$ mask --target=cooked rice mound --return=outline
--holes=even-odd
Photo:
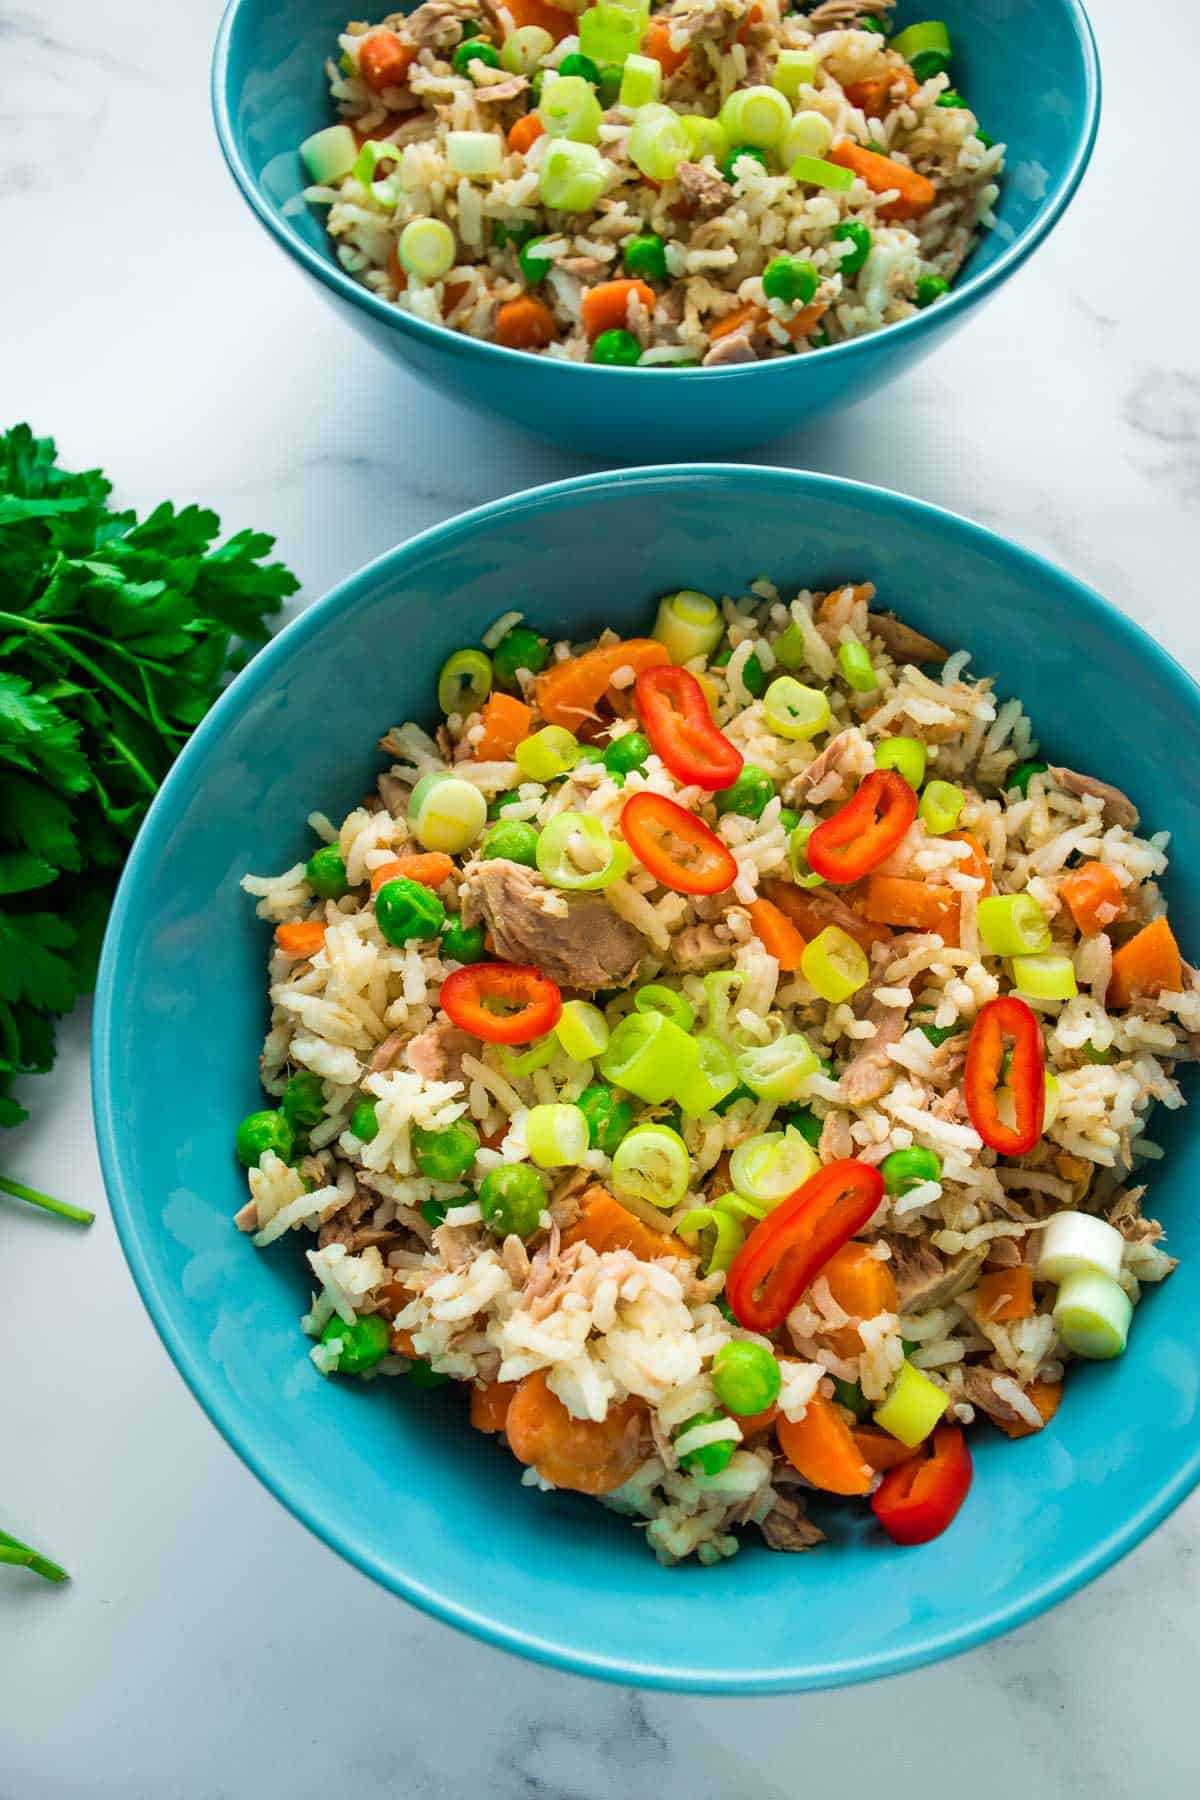
[[[306,880],[306,865],[242,882],[270,926],[323,923],[323,945],[308,957],[272,947],[262,1086],[276,1098],[298,1071],[320,1077],[324,1112],[291,1167],[269,1151],[249,1173],[250,1198],[236,1220],[258,1246],[297,1237],[317,1287],[304,1327],[323,1375],[337,1372],[338,1342],[318,1341],[330,1320],[383,1315],[392,1346],[373,1374],[449,1378],[470,1388],[472,1422],[502,1435],[509,1395],[539,1382],[574,1421],[626,1421],[619,1481],[588,1488],[643,1527],[658,1559],[716,1561],[737,1551],[740,1526],[756,1525],[772,1548],[807,1549],[822,1537],[804,1510],[808,1484],[779,1447],[777,1426],[855,1382],[868,1409],[885,1399],[905,1356],[949,1396],[946,1422],[967,1426],[983,1414],[1013,1437],[1044,1428],[1072,1366],[1053,1319],[1054,1288],[1038,1280],[1028,1315],[998,1323],[986,1278],[1037,1261],[1039,1235],[1049,1217],[1076,1209],[1110,1222],[1125,1240],[1119,1282],[1131,1301],[1175,1267],[1142,1203],[1159,1148],[1150,1135],[1152,1107],[1182,1105],[1175,1069],[1200,1047],[1200,988],[1185,962],[1180,987],[1109,1006],[1114,952],[1163,910],[1168,834],[1141,835],[1133,804],[1107,785],[1056,766],[1010,782],[1038,750],[1020,703],[882,610],[868,584],[790,598],[760,579],[745,596],[724,598],[721,648],[686,665],[703,678],[719,728],[775,785],[759,818],[718,811],[711,795],[680,783],[653,752],[620,782],[596,759],[547,784],[525,778],[514,762],[480,760],[481,715],[450,714],[432,737],[413,722],[385,731],[379,784],[339,825],[314,812],[308,825],[343,857],[349,892],[321,901]],[[773,1125],[775,1104],[748,1095],[679,1125],[691,1159],[690,1192],[672,1214],[629,1198],[629,1247],[587,1234],[587,1207],[598,1189],[613,1195],[612,1161],[598,1148],[546,1178],[545,1210],[530,1237],[498,1239],[483,1221],[476,1190],[491,1169],[529,1160],[525,1123],[533,1105],[576,1100],[598,1073],[562,1050],[523,1074],[506,1048],[464,1034],[439,1008],[439,988],[456,967],[434,938],[393,946],[377,926],[370,876],[413,846],[405,814],[421,776],[449,768],[539,830],[565,810],[594,814],[615,837],[629,797],[645,790],[672,798],[706,821],[735,857],[737,878],[726,892],[698,899],[660,885],[641,863],[590,900],[613,926],[588,940],[637,952],[637,979],[597,998],[611,1027],[630,1010],[638,983],[665,982],[706,1018],[705,971],[736,970],[735,1026],[748,1040],[799,1031],[827,1061],[803,1095],[820,1124],[820,1162],[851,1156],[871,1165],[914,1145],[937,1153],[940,1177],[885,1199],[859,1238],[896,1278],[897,1310],[856,1320],[818,1278],[770,1340],[742,1329],[723,1305],[723,1273],[702,1274],[705,1248],[671,1235],[683,1214],[729,1193],[729,1153]],[[958,826],[980,847],[995,894],[1032,894],[1048,919],[1054,951],[1071,959],[1079,992],[1067,1001],[1033,1001],[1059,1109],[1032,1152],[1000,1159],[973,1127],[962,1096],[967,1034],[981,1006],[1011,987],[1008,964],[982,949],[975,913],[985,885],[967,840],[930,834],[919,816],[880,872],[958,894],[957,936],[879,927],[865,987],[838,1005],[822,1001],[799,970],[785,974],[754,931],[748,906],[792,884],[785,806],[813,825],[844,804],[889,736],[922,741],[930,776],[959,785],[967,797]],[[747,1436],[715,1399],[712,1359],[733,1338],[767,1344],[781,1364],[779,1412]],[[790,741],[768,728],[761,691],[780,671],[773,648],[785,630],[804,647],[804,679],[826,690],[833,716],[815,741]],[[481,869],[507,872],[512,907],[529,906],[540,876],[515,864],[479,861],[477,842],[438,891],[448,913],[485,916]],[[463,1181],[432,1182],[417,1171],[411,1134],[474,1122],[482,1144]],[[1119,883],[1120,902],[1103,928],[1081,936],[1061,886],[1080,862],[1100,863]],[[680,1466],[681,1427],[712,1411],[735,1453],[713,1476]],[[601,748],[636,729],[629,668],[617,667],[609,693],[580,733]],[[833,921],[861,905],[861,885],[804,889],[806,901]],[[866,693],[847,684],[838,648],[854,638],[868,651],[877,684]],[[377,1133],[356,1139],[350,1117],[364,1095],[376,1101]],[[536,678],[521,668],[515,678],[539,728]],[[570,916],[576,896],[541,893],[551,918]],[[547,1461],[527,1460],[524,1483],[551,1487]],[[635,1121],[663,1118],[669,1108],[635,1102]],[[593,646],[555,644],[550,667]],[[521,617],[510,613],[484,640],[491,645]]]
[[[653,233],[666,261],[652,285],[629,293],[623,318],[605,313],[605,326],[629,333],[624,360],[651,366],[743,363],[822,348],[906,318],[956,279],[981,230],[991,226],[1005,147],[986,138],[968,104],[959,103],[946,72],[921,81],[874,25],[886,21],[892,0],[827,0],[805,12],[784,10],[779,0],[674,0],[649,21],[664,62],[659,106],[712,120],[735,91],[771,85],[781,51],[811,54],[817,70],[788,100],[829,127],[825,159],[866,148],[927,180],[918,211],[859,172],[846,192],[795,179],[778,152],[728,165],[728,149],[691,153],[667,179],[649,180],[630,154],[635,110],[608,103],[597,127],[604,186],[587,211],[557,211],[541,201],[542,164],[555,140],[544,133],[529,143],[524,121],[536,110],[533,83],[579,52],[578,3],[534,8],[562,34],[531,78],[476,61],[457,73],[452,59],[468,38],[501,47],[530,12],[531,0],[509,10],[497,0],[427,0],[411,14],[348,26],[328,67],[331,96],[356,141],[394,149],[368,170],[315,181],[305,195],[323,207],[340,265],[380,297],[431,323],[565,360],[588,361],[597,329],[585,303],[596,288],[627,275],[623,256],[630,240]],[[453,232],[453,262],[435,279],[425,279],[400,257],[400,233],[414,220],[438,220]],[[364,77],[364,49],[381,30],[394,33],[412,59],[400,80],[381,89]],[[789,299],[763,289],[764,269],[782,255],[811,264],[816,291]],[[451,158],[460,133],[486,134],[496,168],[483,176],[460,173]],[[544,274],[532,286],[519,261],[520,245],[535,236]],[[870,233],[867,255],[837,231],[850,220]]]

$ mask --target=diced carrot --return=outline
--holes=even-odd
[[[1163,991],[1178,992],[1183,988],[1183,972],[1181,954],[1166,917],[1162,916],[1152,921],[1114,953],[1106,1003],[1110,1008],[1127,1006],[1134,997],[1156,995]]]
[[[1067,874],[1060,882],[1059,891],[1068,906],[1081,934],[1088,935],[1102,931],[1119,916],[1124,906],[1123,890],[1114,872],[1099,861],[1088,861]]]
[[[420,1360],[420,1355],[415,1346],[412,1333],[409,1328],[394,1328],[391,1334],[389,1347],[392,1353],[406,1357],[412,1360]]]
[[[506,6],[513,19],[514,27],[536,26],[547,31],[556,43],[569,34],[577,30],[578,20],[574,13],[541,0],[506,0]]]
[[[1035,1379],[1024,1392],[1027,1398],[1031,1400],[1041,1416],[1044,1428],[1056,1414],[1062,1397],[1062,1382],[1052,1383]],[[1017,1440],[1034,1434],[1036,1428],[1022,1420],[1009,1423],[1001,1423],[1000,1427],[1010,1439]]]
[[[481,712],[482,736],[475,744],[473,754],[476,761],[510,761],[517,745],[529,735],[533,717],[532,709],[514,696],[496,691],[490,695]]]
[[[852,171],[863,179],[873,193],[882,193],[897,189],[897,197],[879,208],[879,217],[891,220],[903,220],[921,217],[932,208],[937,193],[931,180],[907,166],[843,138],[835,143],[827,153],[829,160]]]
[[[981,1277],[976,1290],[978,1315],[984,1323],[1004,1323],[1029,1317],[1034,1314],[1033,1273],[1031,1264],[1023,1263],[1016,1266],[989,1271]]]
[[[495,341],[506,347],[524,350],[534,350],[543,348],[555,339],[557,329],[550,309],[535,296],[524,295],[501,306],[498,310],[494,331]]]
[[[900,928],[936,933],[950,946],[958,946],[960,901],[958,892],[949,886],[884,875],[873,874],[868,879],[862,901],[862,911],[869,920]]]
[[[636,294],[644,308],[652,313],[657,302],[654,290],[646,283],[638,279],[622,278],[601,283],[584,294],[580,303],[580,311],[583,324],[590,341],[609,329],[626,328],[628,306],[631,297]]]
[[[825,1491],[843,1495],[859,1495],[868,1492],[875,1473],[861,1453],[841,1412],[831,1401],[818,1392],[808,1404],[798,1424],[782,1416],[777,1422],[776,1430],[781,1449],[788,1460],[813,1486]]]
[[[837,1304],[858,1320],[872,1319],[881,1313],[895,1313],[899,1309],[896,1282],[889,1263],[873,1256],[868,1245],[851,1240],[841,1247],[829,1260],[821,1271]],[[832,1347],[839,1356],[849,1357],[859,1355],[864,1347],[857,1328],[852,1324],[836,1328],[827,1334]]]
[[[646,1424],[646,1403],[633,1395],[620,1404],[610,1404],[603,1422],[575,1418],[549,1388],[546,1371],[539,1370],[523,1378],[509,1404],[506,1427],[510,1447],[518,1460],[535,1467],[541,1476],[558,1487],[593,1495],[608,1493],[629,1479],[642,1458],[642,1439]]]
[[[309,920],[300,922],[279,924],[275,929],[275,940],[278,947],[288,955],[299,958],[314,956],[322,947],[327,926],[323,921]]]
[[[443,317],[448,317],[471,290],[470,282],[451,282],[444,285],[441,307]]]
[[[893,92],[899,84],[903,87],[902,99],[906,99],[916,92],[919,85],[909,68],[892,70],[885,75],[847,84],[843,91],[850,105],[861,109],[869,117],[880,118],[898,104]]]
[[[815,607],[815,617],[819,623],[828,623],[835,611],[841,606],[848,586],[850,595],[850,605],[869,604],[875,593],[873,584],[843,584],[818,595],[814,595]]]
[[[544,133],[544,127],[538,111],[531,111],[515,122],[509,130],[507,137],[507,146],[510,151],[524,155]]]
[[[744,1440],[747,1441],[772,1427],[777,1419],[779,1410],[777,1404],[773,1404],[754,1415],[734,1415]]]
[[[686,1247],[675,1237],[655,1230],[626,1209],[601,1186],[595,1185],[582,1196],[580,1216],[563,1235],[562,1241],[564,1248],[579,1242],[587,1244],[599,1254],[615,1250],[631,1250],[642,1262],[665,1256],[683,1257],[688,1254]]]
[[[982,844],[972,832],[964,829],[945,834],[945,840],[961,843],[968,847],[970,854],[968,858],[958,860],[957,870],[983,882],[978,898],[982,898],[991,893],[993,883],[989,861]]]
[[[389,272],[398,291],[402,292],[406,290],[408,285],[408,275],[400,259],[397,240],[392,246],[389,256]]]
[[[828,900],[817,891],[803,889],[790,882],[777,878],[768,878],[761,883],[761,893],[784,912],[807,942],[831,924],[837,924],[867,951],[877,942],[886,941],[891,935],[889,929],[884,925],[862,918],[840,899]]]
[[[875,1472],[883,1473],[911,1459],[920,1453],[921,1446],[908,1447],[877,1426],[859,1424],[852,1427],[852,1437],[861,1455]]]
[[[538,710],[548,721],[578,733],[580,727],[595,715],[597,706],[609,688],[614,673],[626,667],[639,674],[648,668],[668,663],[670,658],[664,646],[655,639],[629,639],[592,650],[579,657],[552,664],[536,678],[536,697]]]
[[[474,1382],[471,1389],[469,1418],[471,1426],[482,1432],[492,1434],[505,1432],[510,1402],[517,1391],[517,1384],[495,1380],[484,1384]]]
[[[770,900],[758,899],[747,907],[753,929],[769,955],[775,958],[781,971],[789,973],[800,967],[800,961],[805,948],[805,940],[790,919]]]
[[[375,893],[388,882],[398,879],[407,879],[430,888],[438,888],[454,874],[454,864],[449,856],[441,852],[411,853],[392,860],[373,870],[371,878],[371,891]]]
[[[387,27],[380,27],[369,34],[360,43],[358,57],[359,72],[365,84],[372,92],[380,93],[389,88],[400,86],[406,81],[409,69],[416,56],[416,46],[402,39]]]
[[[827,310],[826,302],[814,301],[797,313],[788,321],[782,321],[789,335],[795,343],[807,337],[814,331]]]
[[[760,23],[764,17],[762,7],[754,0],[736,34],[736,41],[743,45],[748,41],[749,35],[754,26]]]
[[[767,316],[765,309],[753,302],[746,302],[710,325],[708,329],[709,339],[714,342],[744,327],[763,323]]]
[[[668,20],[653,23],[642,40],[642,53],[658,62],[667,78],[673,75],[687,60],[690,53],[690,46],[678,51],[670,44],[671,24]]]

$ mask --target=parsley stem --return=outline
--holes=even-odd
[[[28,1567],[31,1572],[49,1581],[57,1583],[70,1580],[68,1573],[61,1567],[12,1536],[0,1531],[0,1562]]]
[[[144,707],[85,653],[72,645],[54,628],[39,621],[0,611],[0,625],[9,625],[38,635],[65,657],[85,669],[123,704],[145,723],[153,726],[154,722]]]
[[[136,777],[151,795],[156,794],[159,784],[125,743],[113,733],[109,732],[104,734],[106,743],[125,761]]]
[[[94,1213],[55,1199],[14,1180],[0,1176],[0,1190],[70,1221],[89,1226],[94,1220]],[[0,1532],[0,1543],[6,1541]]]

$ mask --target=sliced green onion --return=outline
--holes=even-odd
[[[928,833],[935,836],[945,835],[956,827],[966,798],[964,791],[955,784],[936,779],[927,783],[921,795],[918,807],[918,813]]]
[[[639,54],[631,54],[626,57],[622,71],[618,103],[632,110],[657,102],[660,97],[663,73],[661,64],[655,59]]]
[[[662,1012],[684,1031],[690,1033],[695,1022],[695,1010],[682,994],[662,984],[655,983],[646,985],[639,989],[635,997],[635,1007],[638,1012]]]
[[[492,686],[492,667],[489,658],[481,652],[473,649],[463,649],[453,653],[442,666],[438,676],[437,697],[440,708],[448,716],[454,714],[465,715],[479,709],[490,694]]]
[[[925,747],[920,738],[902,737],[885,738],[875,746],[875,768],[880,769],[895,769],[896,773],[903,776],[910,788],[919,788],[925,777]]]
[[[487,824],[487,803],[480,789],[466,779],[447,774],[442,777],[424,777],[413,790],[408,810],[408,822],[417,840],[425,849],[455,855],[461,854],[480,837]]]
[[[688,145],[689,160],[698,161],[705,155],[711,155],[718,166],[729,152],[729,139],[719,120],[696,114],[682,114],[680,120]]]
[[[1041,1233],[1036,1270],[1038,1280],[1059,1284],[1080,1273],[1094,1273],[1115,1281],[1119,1276],[1122,1265],[1125,1241],[1120,1232],[1106,1221],[1093,1215],[1074,1211],[1064,1211],[1052,1216]]]
[[[715,1208],[728,1214],[732,1217],[760,1222],[770,1209],[766,1203],[735,1192],[730,1192],[711,1203]]]
[[[673,178],[679,163],[685,160],[689,153],[688,141],[678,115],[668,106],[650,105],[642,108],[636,116],[629,140],[629,156],[643,174],[655,180],[664,181]]]
[[[598,0],[578,18],[579,50],[598,63],[622,65],[628,56],[638,50],[648,19],[648,8],[643,16],[641,9],[614,4],[609,0]]]
[[[603,191],[609,176],[611,166],[593,145],[560,137],[552,142],[542,161],[539,178],[539,196],[546,206],[559,211],[578,212],[590,210]]]
[[[813,156],[801,155],[795,158],[789,169],[790,177],[799,182],[836,192],[844,192],[850,189],[855,178],[852,170]]]
[[[528,779],[545,783],[568,773],[580,761],[581,747],[573,734],[561,726],[551,725],[542,728],[516,745],[514,759],[522,774]]]
[[[445,140],[447,160],[457,173],[470,177],[486,177],[496,174],[500,169],[502,158],[501,140],[497,134],[485,131],[464,130],[447,132]]]
[[[534,1041],[525,1051],[518,1052],[509,1046],[499,1046],[501,1064],[510,1076],[524,1078],[548,1064],[553,1058],[558,1044],[554,1032]]]
[[[576,999],[565,1002],[555,1031],[559,1041],[567,1055],[576,1062],[594,1060],[606,1049],[610,1036],[609,1026],[602,1011],[592,1003]]]
[[[730,969],[710,973],[704,977],[703,984],[705,988],[708,1030],[720,1039],[727,1035],[728,1016],[733,993],[745,984],[747,978],[744,972]]]
[[[588,1122],[583,1112],[575,1104],[535,1104],[526,1117],[526,1141],[531,1158],[537,1166],[546,1169],[579,1166],[589,1148]]]
[[[738,1051],[735,1061],[738,1077],[758,1098],[784,1105],[800,1098],[809,1079],[820,1067],[817,1056],[803,1034],[789,1033],[768,1044],[748,1046]]]
[[[822,159],[833,141],[833,128],[824,114],[814,110],[801,110],[795,114],[786,132],[780,154],[784,165],[790,167],[800,155]]]
[[[631,1013],[614,1028],[607,1049],[600,1058],[600,1071],[608,1081],[650,1104],[661,1104],[673,1098],[677,1086],[699,1062],[695,1041],[662,1013]]]
[[[874,1411],[875,1422],[884,1430],[912,1449],[927,1438],[949,1406],[949,1395],[926,1375],[906,1360],[902,1365],[884,1403]]]
[[[304,140],[299,147],[299,153],[313,182],[324,185],[340,181],[353,170],[358,154],[358,146],[353,132],[347,125],[334,125],[318,131]]]
[[[812,824],[799,823],[790,834],[788,848],[789,862],[794,882],[803,888],[811,889],[825,884],[825,879],[811,869],[807,859],[807,843],[816,827]]]
[[[729,1269],[744,1241],[744,1231],[738,1221],[725,1212],[708,1207],[690,1209],[678,1222],[674,1230],[690,1246],[711,1233],[711,1243],[708,1247],[703,1269],[705,1275]]]
[[[731,1052],[721,1041],[709,1034],[702,1033],[691,1039],[697,1058],[695,1066],[676,1080],[675,1098],[682,1112],[689,1118],[697,1118],[714,1109],[738,1087],[738,1078]]]
[[[1037,901],[1029,894],[987,896],[979,901],[977,909],[977,926],[985,951],[998,957],[1036,954],[1048,950],[1051,941],[1048,923]]]
[[[689,1154],[681,1136],[667,1125],[645,1124],[631,1130],[617,1147],[612,1160],[612,1183],[616,1192],[639,1198],[664,1210],[669,1210],[679,1204],[688,1191],[691,1169]]]
[[[1019,993],[1031,998],[1050,1001],[1068,1000],[1076,996],[1078,990],[1072,958],[1062,954],[1040,953],[1013,956],[1010,965],[1014,986]]]
[[[840,644],[837,655],[844,679],[851,688],[858,692],[872,692],[878,685],[878,680],[867,650],[856,637],[851,636]]]
[[[717,603],[708,595],[692,590],[682,590],[664,597],[660,602],[652,635],[667,649],[672,662],[683,665],[696,657],[707,656],[717,647],[724,630],[724,621]]]
[[[563,812],[549,821],[538,837],[536,852],[537,867],[546,880],[555,886],[570,891],[596,891],[623,877],[632,866],[632,854],[622,841],[611,839],[597,815],[578,812]]]
[[[772,680],[763,698],[764,721],[775,735],[794,741],[809,740],[828,727],[831,716],[828,696],[822,689],[805,686],[789,674]]]
[[[773,84],[785,97],[794,102],[802,85],[814,85],[817,72],[817,59],[808,52],[786,48],[779,51],[772,77]]]
[[[390,177],[376,183],[375,175],[380,163],[387,161],[398,167],[402,152],[397,145],[376,140],[368,140],[362,146],[357,155],[352,172],[356,180],[379,200],[386,202],[393,192],[393,184]]]
[[[738,1194],[765,1204],[769,1211],[806,1182],[819,1166],[819,1158],[797,1129],[789,1126],[785,1131],[765,1133],[749,1138],[735,1148],[730,1159],[730,1177]]]
[[[592,145],[598,142],[602,110],[593,88],[581,75],[549,77],[544,83],[538,105],[538,113],[549,136]]]
[[[733,90],[720,110],[720,122],[730,140],[763,149],[774,149],[782,144],[792,122],[792,109],[782,92],[775,86],[755,85]]]
[[[1057,1077],[1047,1070],[1044,1077],[1044,1095],[1042,1131],[1047,1132],[1058,1115],[1061,1102],[1061,1087]],[[1015,1094],[1009,1086],[1002,1086],[997,1089],[997,1112],[1002,1124],[1015,1131],[1017,1125]]]
[[[1133,1310],[1131,1301],[1117,1281],[1098,1273],[1087,1271],[1070,1275],[1059,1288],[1053,1312],[1054,1323],[1066,1347],[1078,1356],[1094,1360],[1107,1360],[1120,1355],[1125,1349]]]
[[[531,76],[554,47],[554,39],[549,32],[538,26],[524,26],[517,29],[505,39],[500,52],[501,66],[510,73]]]
[[[803,634],[798,626],[793,622],[785,628],[773,645],[774,654],[777,662],[780,666],[790,671],[802,668],[807,660],[807,648]]]
[[[801,956],[801,971],[804,978],[827,1003],[836,1004],[849,998],[866,984],[869,977],[868,960],[860,945],[840,927],[833,925],[826,928],[807,944]]]
[[[402,265],[408,273],[427,281],[437,280],[449,271],[456,259],[456,240],[449,226],[443,220],[422,217],[410,221],[401,232],[398,243],[398,253]]]

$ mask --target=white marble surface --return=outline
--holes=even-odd
[[[58,1591],[10,1573],[0,1583],[0,1800],[215,1800],[242,1795],[430,1799],[485,1792],[495,1800],[735,1800],[735,1796],[858,1795],[877,1781],[897,1800],[1017,1791],[1041,1800],[1103,1792],[1172,1799],[1197,1792],[1193,1696],[1200,1671],[1200,1498],[1193,1499],[1119,1569],[1048,1617],[947,1667],[832,1696],[745,1703],[639,1695],[541,1671],[451,1633],[373,1587],[297,1526],[240,1466],[183,1389],[143,1314],[107,1220],[91,1130],[83,1014],[66,1029],[59,1069],[33,1088],[34,1121],[2,1145],[5,1169],[100,1211],[87,1236],[11,1206],[0,1214],[6,1293],[0,1328],[1,1521],[66,1561],[77,1580]],[[124,503],[203,498],[228,524],[269,527],[312,596],[394,541],[470,505],[584,466],[443,404],[349,336],[256,226],[225,175],[209,121],[206,83],[218,1],[0,0],[0,415],[57,435],[69,466],[106,465]],[[1200,671],[1200,615],[1191,596],[1200,484],[1193,111],[1176,74],[1200,52],[1195,0],[1164,0],[1153,10],[1093,0],[1106,80],[1106,111],[1092,171],[1064,224],[1016,282],[940,357],[867,406],[798,434],[763,456],[899,487],[979,518],[1060,560],[1106,593]],[[309,1648],[330,1673],[331,1705],[312,1704]],[[1170,107],[1147,134],[1143,108],[1165,76]]]

